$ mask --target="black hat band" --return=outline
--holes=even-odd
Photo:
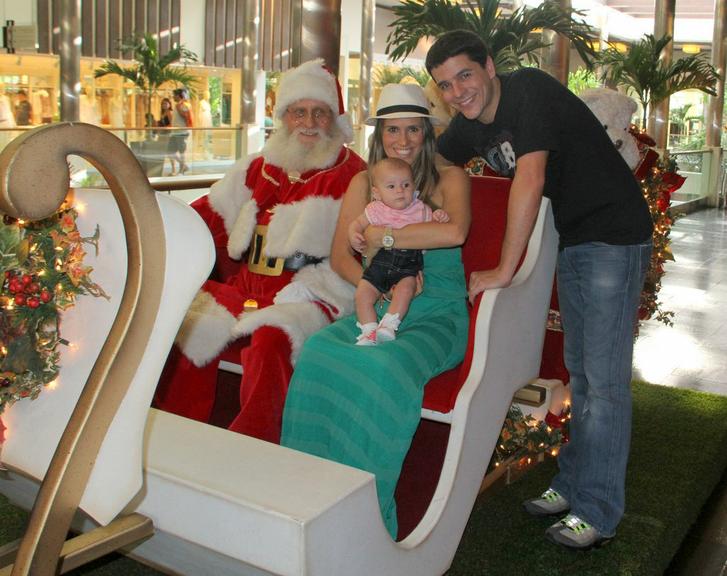
[[[382,108],[377,110],[377,116],[383,116],[388,114],[399,113],[416,113],[425,115],[430,117],[430,111],[426,108],[421,106],[413,105],[395,105]]]

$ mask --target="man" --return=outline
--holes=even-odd
[[[624,481],[630,441],[631,409],[630,385],[633,338],[641,289],[651,254],[652,224],[649,211],[635,178],[602,127],[584,103],[554,79],[539,70],[528,68],[498,76],[486,46],[476,34],[455,30],[439,37],[427,55],[426,66],[446,101],[459,112],[438,142],[440,154],[458,164],[479,155],[497,172],[513,178],[500,263],[495,269],[471,273],[469,291],[470,300],[488,288],[509,286],[533,227],[542,195],[550,198],[560,239],[557,279],[565,341],[565,361],[571,377],[572,411],[570,442],[559,451],[559,472],[543,496],[524,502],[526,510],[537,515],[569,514],[545,531],[548,538],[567,547],[585,549],[601,545],[613,537],[624,510]]]
[[[280,78],[275,115],[278,127],[260,153],[237,163],[224,178],[212,187],[209,195],[192,204],[210,226],[218,251],[216,270],[227,280],[207,282],[191,307],[179,333],[156,396],[157,407],[201,421],[208,421],[213,406],[220,353],[236,338],[244,335],[242,355],[241,411],[229,429],[278,443],[283,406],[293,363],[306,337],[334,319],[352,313],[354,288],[331,271],[328,260],[341,198],[353,176],[365,168],[365,162],[343,144],[354,139],[350,118],[344,111],[337,79],[315,59],[287,72]],[[246,253],[244,263],[230,262],[239,259]]]
[[[15,106],[15,118],[17,126],[29,126],[32,122],[32,108],[31,104],[28,100],[26,92],[24,90],[20,90],[17,95],[17,100]]]
[[[191,128],[193,125],[191,106],[188,100],[188,91],[184,88],[173,89],[173,97],[174,103],[171,126],[177,130],[172,131],[169,140],[168,151],[172,160],[173,166],[175,159],[178,163],[180,174],[184,174],[188,169],[185,158],[187,146],[187,140],[190,133],[186,128]]]

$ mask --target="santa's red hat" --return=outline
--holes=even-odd
[[[353,141],[353,126],[350,116],[345,112],[341,88],[337,78],[326,68],[322,59],[315,59],[302,64],[285,72],[281,76],[276,93],[275,118],[281,119],[290,105],[301,99],[314,99],[327,103],[336,117],[336,121],[347,142]]]

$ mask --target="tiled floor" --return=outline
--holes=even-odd
[[[675,312],[674,326],[669,327],[654,321],[643,324],[634,352],[634,377],[654,383],[727,395],[727,211],[715,209],[709,209],[684,216],[675,223],[671,231],[672,247],[676,262],[668,263],[660,294],[664,309]],[[708,503],[698,525],[693,531],[668,572],[668,576],[727,576],[727,481],[723,478],[721,486]]]

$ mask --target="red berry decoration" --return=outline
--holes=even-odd
[[[34,296],[32,296],[27,299],[27,306],[34,309],[39,307],[40,305],[40,299]]]
[[[32,277],[28,274],[23,274],[21,278],[21,281],[23,285],[27,285],[31,283],[32,281]]]
[[[39,283],[35,282],[30,282],[26,287],[26,292],[31,294],[35,294],[39,292],[41,287]]]
[[[14,299],[15,305],[18,306],[22,306],[26,304],[26,296],[22,294],[17,294]]]
[[[43,303],[47,303],[51,300],[52,296],[51,292],[47,289],[43,288],[40,293],[40,298]]]

